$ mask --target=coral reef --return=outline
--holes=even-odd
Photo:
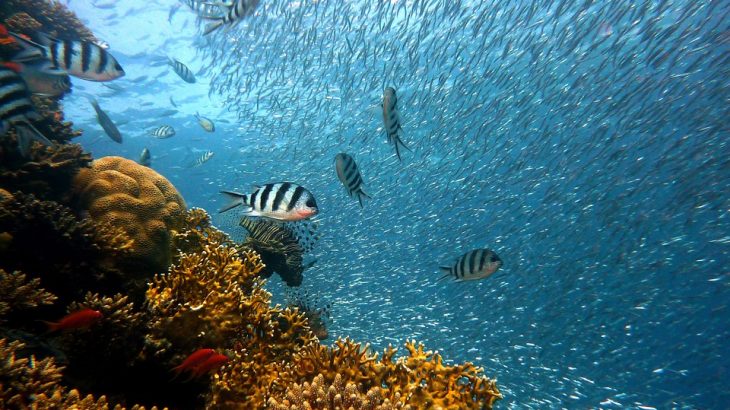
[[[323,304],[317,296],[313,296],[307,291],[302,291],[298,288],[292,291],[290,287],[285,294],[287,306],[293,308],[297,309],[304,314],[309,326],[320,341],[328,338],[329,334],[328,327],[331,322],[330,304]]]
[[[42,198],[66,204],[70,201],[71,184],[74,177],[81,168],[87,167],[91,162],[91,156],[83,151],[78,144],[66,144],[47,147],[38,144],[34,146],[28,158],[21,157],[13,142],[6,144],[0,143],[0,186],[10,191],[21,191]]]
[[[17,310],[37,307],[41,305],[47,305],[51,304],[56,300],[56,296],[48,292],[40,287],[40,279],[36,278],[28,280],[25,274],[16,271],[8,273],[0,267],[0,323],[3,317],[12,310]]]
[[[8,271],[19,270],[33,277],[40,278],[44,287],[59,298],[62,305],[79,298],[88,290],[125,289],[127,280],[116,267],[115,259],[124,257],[133,242],[117,228],[87,220],[80,221],[69,208],[52,201],[39,201],[34,196],[17,192],[0,202],[0,233],[5,238],[0,249],[0,267]]]
[[[276,410],[310,409],[315,410],[343,409],[364,410],[391,410],[400,409],[409,410],[414,407],[408,405],[404,405],[399,401],[400,397],[393,403],[388,399],[383,398],[379,387],[373,387],[364,393],[360,392],[355,384],[351,382],[345,384],[339,373],[331,384],[326,384],[323,375],[319,374],[310,382],[304,382],[303,386],[295,383],[288,388],[282,397],[270,397],[267,404],[269,409]]]
[[[75,14],[69,10],[61,2],[41,0],[4,0],[0,5],[0,20],[4,20],[10,30],[32,35],[34,31],[41,30],[52,36],[64,39],[75,39],[95,41],[96,37],[78,18]]]
[[[87,211],[92,220],[104,222],[112,226],[123,227],[129,236],[134,240],[129,257],[123,261],[132,270],[136,270],[139,278],[144,279],[155,273],[166,270],[171,261],[171,231],[178,229],[184,222],[185,203],[179,193],[169,181],[152,169],[138,164],[134,161],[119,157],[105,157],[94,161],[91,168],[81,169],[75,178],[73,184],[76,209]]]

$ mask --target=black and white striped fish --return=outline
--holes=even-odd
[[[362,189],[363,180],[353,157],[345,153],[338,153],[335,158],[335,166],[337,175],[340,181],[342,182],[350,196],[356,194],[361,207],[363,206],[362,201],[362,197],[371,198]]]
[[[384,128],[389,142],[395,144],[396,153],[399,160],[401,160],[400,151],[399,147],[402,147],[410,151],[410,149],[404,144],[400,138],[402,130],[399,114],[397,110],[397,98],[395,89],[391,87],[387,87],[384,91],[382,107],[383,111]]]
[[[476,280],[486,278],[496,272],[502,265],[502,260],[498,257],[496,253],[488,249],[477,249],[468,252],[458,258],[456,262],[451,266],[441,266],[440,270],[445,273],[439,280],[452,276],[458,281]]]
[[[51,142],[32,125],[30,121],[39,120],[40,116],[35,110],[30,97],[30,93],[25,83],[18,73],[10,68],[0,65],[0,136],[4,136],[11,127],[15,128],[17,136],[19,150],[24,157],[28,155],[31,141],[35,140],[47,145],[51,145]]]
[[[215,153],[212,151],[205,151],[201,156],[197,158],[191,166],[192,167],[197,167],[202,165],[207,162],[213,157]]]
[[[253,14],[258,5],[261,0],[235,0],[234,4],[228,7],[223,17],[215,18],[208,18],[216,21],[207,25],[204,30],[204,36],[214,31],[223,25],[226,24],[232,25],[238,22],[242,19]]]
[[[184,64],[177,60],[173,58],[168,57],[168,63],[173,69],[176,74],[187,83],[195,83],[196,79],[192,71]]]
[[[277,220],[294,221],[305,219],[315,216],[319,211],[314,197],[308,190],[301,186],[290,182],[269,183],[262,186],[256,186],[254,192],[250,195],[227,191],[220,191],[232,200],[218,212],[224,212],[240,205],[244,206],[244,214],[248,216],[259,216]]]
[[[114,141],[118,143],[122,143],[122,135],[116,126],[106,112],[101,108],[96,100],[90,97],[89,100],[96,112],[97,116],[97,120],[104,130],[107,135]]]
[[[125,75],[123,68],[109,52],[97,44],[87,41],[54,39],[43,33],[38,35],[38,42],[30,41],[16,34],[11,33],[18,43],[26,49],[39,51],[41,57],[49,61],[53,67],[64,70],[73,76],[90,81],[110,81],[121,77]],[[30,52],[27,59],[33,59],[39,55]],[[15,56],[18,61],[30,61],[22,57],[22,52],[20,57]]]
[[[175,135],[175,131],[173,127],[168,125],[163,125],[149,132],[150,135],[156,137],[154,138],[163,139],[169,138]]]
[[[226,8],[231,6],[233,3],[214,2],[203,0],[181,0],[181,2],[185,4],[197,14],[200,18],[222,18],[225,14]],[[169,21],[174,13],[171,11],[168,19]]]

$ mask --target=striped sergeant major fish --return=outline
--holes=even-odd
[[[285,221],[297,221],[315,216],[319,211],[314,197],[308,190],[301,186],[290,182],[279,182],[254,187],[254,192],[249,195],[228,191],[220,191],[232,200],[218,212],[221,213],[242,205],[246,216],[256,216]]]
[[[440,270],[445,273],[439,280],[452,276],[458,281],[476,280],[486,278],[496,272],[502,265],[502,260],[498,257],[496,253],[488,249],[477,249],[468,252],[458,258],[452,266],[441,266]]]
[[[212,120],[211,120],[196,113],[195,116],[199,124],[205,131],[210,132],[214,132],[215,130],[215,125]]]
[[[173,69],[176,74],[187,83],[195,83],[196,79],[194,75],[190,69],[185,65],[179,61],[173,58],[168,57],[168,63]]]
[[[15,57],[15,60],[25,62],[41,58],[48,60],[54,68],[63,69],[71,75],[85,80],[102,82],[116,79],[125,75],[123,68],[109,52],[99,45],[89,41],[71,40],[61,40],[50,37],[44,33],[39,33],[37,42],[29,40],[15,33],[11,33],[14,38],[25,50]]]
[[[89,100],[96,112],[98,122],[104,130],[107,135],[114,141],[121,144],[122,142],[122,136],[120,132],[116,126],[106,112],[102,110],[97,101],[93,98],[89,98]]]
[[[201,156],[197,158],[191,166],[192,167],[197,167],[202,165],[207,162],[214,156],[214,152],[212,151],[205,151]]]
[[[47,145],[53,144],[32,125],[30,121],[40,120],[41,116],[36,112],[31,100],[29,91],[25,83],[16,70],[20,70],[20,66],[13,63],[0,64],[0,136],[4,136],[11,127],[15,127],[19,151],[23,156],[27,156],[29,152],[31,141],[35,140]]]
[[[168,125],[163,125],[149,132],[150,135],[156,137],[154,138],[163,139],[169,138],[175,135],[175,131],[173,127]]]
[[[363,180],[353,157],[345,153],[338,153],[335,158],[335,166],[337,175],[339,179],[345,187],[349,195],[357,194],[357,196],[360,206],[363,207],[362,201],[362,197],[372,198],[364,192],[362,188]]]
[[[384,128],[388,138],[388,142],[395,144],[396,153],[399,160],[401,160],[399,147],[401,146],[410,151],[410,150],[402,141],[399,134],[402,134],[402,129],[399,114],[397,110],[397,98],[395,89],[391,87],[388,87],[384,89],[382,108],[383,112]]]
[[[216,20],[206,25],[204,31],[204,36],[216,30],[225,24],[232,25],[238,22],[244,18],[253,14],[258,5],[261,0],[235,0],[233,4],[229,6],[225,9],[225,13],[222,17],[214,18],[209,18],[207,19]]]
[[[233,2],[213,2],[201,0],[179,0],[195,12],[198,17],[211,19],[218,18],[222,18],[225,14],[226,8],[231,6]],[[172,10],[167,20],[171,19],[174,13]]]

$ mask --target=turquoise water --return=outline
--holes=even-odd
[[[96,157],[115,154],[136,160],[145,146],[152,152],[152,167],[176,185],[190,206],[203,207],[212,214],[225,203],[218,190],[251,191],[252,185],[287,180],[306,186],[317,197],[320,239],[311,256],[317,263],[305,273],[303,288],[332,304],[330,336],[369,341],[375,350],[416,338],[454,362],[473,361],[496,379],[505,397],[498,408],[678,408],[721,409],[730,407],[728,360],[730,281],[730,75],[730,3],[723,1],[609,2],[585,1],[266,1],[239,26],[203,37],[194,13],[184,5],[167,20],[176,1],[110,1],[72,0],[69,5],[99,37],[107,41],[128,75],[106,86],[74,79],[74,92],[64,99],[67,117],[86,132],[78,141]],[[496,274],[479,282],[436,282],[439,267],[473,248],[492,248],[505,263]],[[380,107],[384,87],[397,89],[407,151],[400,163],[385,137]],[[369,196],[362,209],[345,191],[335,174],[334,156],[344,151],[356,158]],[[97,124],[85,96],[94,94],[125,136],[122,146],[110,141]],[[240,240],[244,234],[235,211],[213,217],[216,224]],[[186,64],[197,76],[196,84],[184,83],[164,62],[169,55]],[[146,133],[162,124],[175,127],[176,136],[159,141]],[[277,302],[284,302],[285,285],[275,276],[267,285]],[[215,121],[217,131],[206,134],[193,117],[196,112]],[[206,150],[216,153],[207,163],[190,167]]]

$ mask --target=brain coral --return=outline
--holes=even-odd
[[[171,258],[170,244],[171,232],[180,226],[184,220],[185,202],[173,185],[165,178],[153,170],[123,157],[104,157],[94,161],[91,168],[81,169],[73,181],[73,188],[79,210],[86,211],[92,219],[109,223],[113,226],[123,227],[134,241],[130,263],[143,275],[166,270]]]

